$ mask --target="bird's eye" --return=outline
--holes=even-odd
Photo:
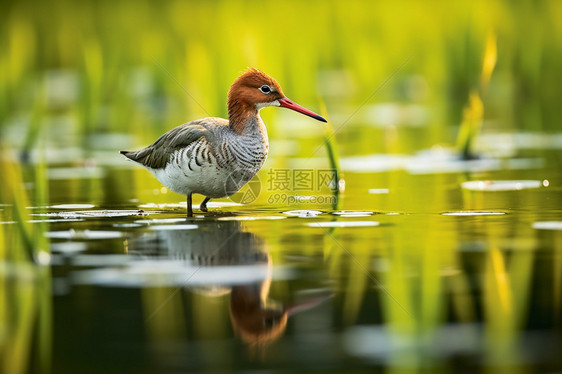
[[[267,94],[271,93],[272,91],[270,87],[271,86],[266,85],[262,85],[264,86],[259,87],[259,89],[262,93]]]

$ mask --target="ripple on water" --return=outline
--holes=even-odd
[[[32,214],[32,216],[55,217],[59,217],[63,219],[88,218],[113,218],[117,217],[138,216],[145,216],[149,214],[142,210],[88,210],[86,211],[77,211],[55,212]],[[155,213],[154,211],[149,213]]]
[[[514,170],[526,169],[539,167],[543,164],[541,159],[510,159],[505,161],[492,155],[485,156],[479,159],[471,160],[463,160],[459,158],[457,151],[453,149],[437,148],[432,148],[421,151],[414,155],[400,155],[374,154],[361,156],[343,157],[340,161],[341,166],[344,171],[349,171],[362,173],[371,172],[382,172],[398,170],[404,170],[412,174],[458,173],[459,172],[470,171],[477,172],[499,170],[506,168]]]
[[[295,216],[301,218],[315,217],[323,213],[322,211],[312,210],[292,210],[290,211],[286,211],[281,213],[290,216]]]
[[[50,231],[45,233],[45,237],[53,239],[87,239],[91,240],[108,239],[121,238],[123,235],[123,233],[118,231],[89,230],[79,230],[69,229],[71,230],[57,231]]]
[[[197,225],[189,224],[177,224],[175,225],[160,225],[150,226],[150,230],[161,231],[182,230],[188,230],[197,229],[198,227]]]
[[[152,209],[156,208],[160,209],[169,208],[180,208],[187,209],[187,202],[180,202],[178,203],[163,203],[159,204],[153,203],[142,204],[138,206],[141,208],[148,208]],[[207,204],[207,208],[216,208],[227,207],[240,206],[244,204],[233,202],[214,202],[212,201]],[[200,204],[194,204],[192,209],[199,209]]]
[[[221,217],[217,218],[217,220],[222,221],[242,221],[261,220],[276,220],[285,219],[288,217],[282,216],[230,216],[228,217]]]
[[[387,194],[389,193],[389,189],[387,188],[371,188],[373,189],[369,189],[368,192],[370,194]]]
[[[133,228],[142,227],[144,226],[140,223],[117,223],[112,225],[112,226],[118,228]]]
[[[210,201],[207,205],[208,208],[212,208],[229,207],[242,206],[243,204],[230,201],[231,202],[216,202]],[[193,208],[199,209],[200,204],[194,204]],[[183,204],[186,205],[186,203]]]
[[[532,227],[535,229],[540,230],[562,230],[562,221],[538,221],[533,223]]]
[[[48,169],[48,178],[52,180],[64,180],[87,179],[101,179],[106,175],[106,171],[100,167],[54,167]]]
[[[246,285],[250,283],[260,282],[271,277],[271,267],[263,264],[209,267],[195,266],[188,261],[181,261],[165,259],[137,260],[131,260],[130,256],[115,255],[111,256],[78,255],[73,257],[73,265],[84,266],[99,266],[103,268],[74,271],[72,281],[76,284],[94,284],[106,286],[127,287],[170,286],[205,288],[229,288],[234,285]],[[275,267],[273,274],[273,279],[288,279],[294,276],[289,268]],[[186,277],[190,277],[188,281],[186,285]],[[197,276],[191,277],[195,272]]]
[[[57,204],[59,205],[54,205],[50,206],[50,208],[57,209],[87,209],[95,207],[95,205],[91,204]]]
[[[462,183],[462,188],[469,190],[478,191],[514,191],[526,189],[533,189],[540,188],[543,184],[543,182],[538,180],[499,180],[493,181],[468,181]]]
[[[75,241],[69,242],[63,242],[55,243],[51,244],[51,251],[54,252],[69,254],[72,254],[86,251],[88,247],[87,243]]]
[[[75,218],[77,219],[69,218],[61,218],[59,219],[44,219],[28,220],[29,223],[50,223],[69,222],[81,222],[85,220],[83,219]]]
[[[316,222],[308,223],[307,226],[312,227],[328,228],[331,227],[375,227],[380,225],[380,223],[376,221],[329,221],[327,222]]]
[[[163,224],[181,222],[185,222],[186,218],[155,218],[156,219],[136,220],[135,223],[140,224],[150,225],[153,224]]]
[[[139,205],[139,208],[148,209],[155,209],[174,208],[186,208],[186,203],[164,203],[160,204],[150,203],[145,203],[147,204],[143,204]]]
[[[348,218],[357,217],[366,217],[370,216],[374,214],[374,212],[368,211],[337,211],[335,212],[330,213],[337,216]]]
[[[480,211],[455,211],[451,212],[447,212],[441,213],[441,215],[450,216],[494,216],[505,215],[508,213],[502,212]]]

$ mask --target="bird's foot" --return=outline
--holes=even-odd
[[[200,205],[200,210],[203,212],[208,212],[207,203],[210,199],[209,197],[206,197]]]

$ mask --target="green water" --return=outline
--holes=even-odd
[[[0,373],[37,373],[320,372],[459,372],[554,373],[562,371],[562,135],[560,131],[562,62],[562,1],[459,1],[435,5],[424,2],[308,1],[120,1],[116,2],[19,0],[0,3]],[[146,171],[123,158],[117,151],[141,149],[173,126],[208,115],[225,117],[227,88],[246,66],[258,67],[277,79],[288,97],[328,118],[328,126],[276,107],[260,111],[270,136],[270,153],[262,171],[239,195],[209,203],[210,212],[185,218],[185,197],[170,192]]]
[[[53,373],[94,372],[133,372],[150,373],[195,371],[312,370],[344,372],[365,370],[404,371],[423,369],[433,372],[503,370],[513,372],[556,371],[560,366],[562,289],[561,172],[550,165],[558,153],[548,152],[540,169],[510,171],[414,174],[403,171],[345,173],[345,190],[340,194],[339,208],[307,202],[274,205],[260,202],[278,191],[267,191],[267,175],[262,176],[262,196],[252,204],[211,207],[210,212],[186,219],[179,194],[154,195],[161,207],[146,205],[147,201],[115,204],[112,194],[87,206],[46,206],[30,210],[30,218],[51,220],[47,231],[51,252],[52,311],[51,360]],[[104,190],[141,177],[151,195],[158,187],[145,170],[115,167],[100,178],[50,180],[52,203],[87,203],[96,189]],[[537,180],[540,186],[507,191],[475,191],[460,187],[464,181],[516,180]],[[39,307],[31,317],[31,357],[39,350],[37,322],[47,310]],[[554,230],[540,229],[543,221],[554,222]]]

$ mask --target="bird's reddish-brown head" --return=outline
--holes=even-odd
[[[278,82],[273,78],[258,69],[249,68],[246,72],[235,80],[230,89],[228,95],[228,109],[230,121],[236,122],[245,119],[248,115],[252,115],[257,111],[267,106],[281,106],[301,113],[323,122],[328,122],[323,117],[295,103],[287,98]]]

